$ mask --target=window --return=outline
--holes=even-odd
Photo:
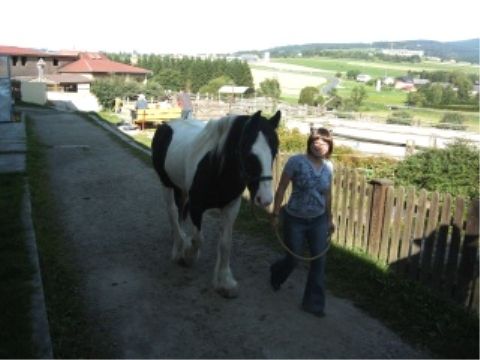
[[[65,84],[63,85],[64,91],[65,92],[78,92],[77,88],[77,84],[73,84],[73,83],[71,84]]]
[[[12,65],[15,66],[16,66],[16,65],[18,61],[18,56],[12,56]]]
[[[27,61],[27,57],[26,56],[22,56],[21,58],[21,62],[22,66],[25,66]]]
[[[58,66],[59,62],[60,61],[56,58],[53,58],[53,66]]]

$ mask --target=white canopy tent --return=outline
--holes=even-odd
[[[219,94],[227,94],[238,95],[242,95],[250,88],[246,86],[245,86],[223,85],[218,91]]]

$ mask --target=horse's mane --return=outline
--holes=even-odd
[[[228,135],[233,123],[237,116],[235,115],[229,115],[216,120],[210,120],[203,129],[198,135],[195,142],[195,149],[204,149],[208,151],[214,150],[216,154],[219,154],[222,150],[225,144]]]

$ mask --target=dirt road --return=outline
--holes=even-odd
[[[72,264],[82,279],[80,296],[84,299],[89,320],[97,325],[91,332],[98,335],[98,344],[113,338],[109,347],[113,358],[424,358],[429,356],[411,347],[379,322],[367,316],[348,301],[327,295],[327,317],[320,319],[301,311],[299,307],[306,277],[305,269],[298,269],[279,292],[273,292],[268,283],[268,266],[279,254],[250,238],[234,232],[232,268],[240,286],[240,297],[229,301],[216,294],[211,285],[218,232],[214,215],[207,216],[205,223],[205,241],[199,262],[191,269],[182,268],[170,261],[171,242],[169,228],[157,177],[153,170],[112,139],[106,131],[74,114],[53,112],[32,112],[34,131],[45,147],[54,195],[66,234],[65,242],[77,255]]]

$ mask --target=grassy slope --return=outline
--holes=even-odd
[[[31,337],[32,330],[31,305],[32,288],[31,283],[34,269],[31,264],[21,220],[21,205],[23,194],[23,187],[25,183],[24,174],[1,174],[0,180],[0,274],[0,358],[36,358],[36,350],[33,345]]]

